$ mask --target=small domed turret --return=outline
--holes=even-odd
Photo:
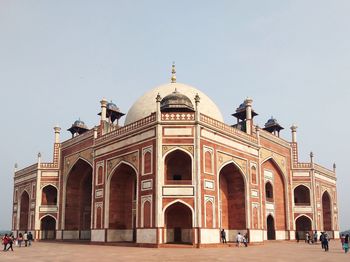
[[[179,92],[175,89],[176,90],[172,93],[166,96],[161,100],[160,104],[160,108],[162,112],[168,112],[172,111],[179,112],[193,112],[194,108],[192,103],[190,99],[185,95]]]
[[[77,120],[76,120],[68,130],[69,131],[71,132],[73,138],[76,134],[80,134],[79,135],[87,131],[88,131],[88,127],[87,126],[84,122],[79,119]]]
[[[269,132],[279,136],[280,130],[281,130],[285,129],[280,125],[276,119],[271,116],[271,117],[265,124],[263,129]]]

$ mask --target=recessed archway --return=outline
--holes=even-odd
[[[273,195],[274,211],[275,209],[274,216],[274,225],[276,230],[283,231],[287,230],[287,226],[286,197],[287,197],[284,177],[283,173],[277,164],[274,160],[270,158],[262,164],[263,176],[266,177],[270,177],[273,181]]]
[[[119,234],[127,235],[127,237],[119,237],[113,238],[117,241],[136,241],[136,207],[137,185],[137,175],[134,169],[129,165],[122,162],[115,170],[112,175],[110,179],[109,188],[109,229],[113,229],[118,230]],[[128,234],[129,231],[132,231],[132,234]]]
[[[65,212],[65,230],[79,230],[79,239],[90,239],[91,235],[91,210],[92,188],[92,169],[91,165],[87,162],[81,159],[79,159],[72,168],[69,173],[66,185]]]
[[[46,185],[48,186],[43,187],[42,192],[42,199],[41,204],[44,205],[57,205],[57,191],[56,187],[55,187],[51,185]]]
[[[192,160],[189,154],[181,150],[177,149],[167,154],[164,162],[165,184],[192,184]]]
[[[309,188],[303,185],[298,185],[294,190],[294,201],[295,205],[302,206],[310,206],[310,192]]]
[[[326,231],[331,231],[332,229],[332,220],[331,203],[331,199],[329,193],[326,191],[325,191],[322,196],[322,202],[323,220],[323,230]]]
[[[165,219],[164,217],[165,223],[166,232],[165,239],[166,243],[193,243],[192,229],[193,225],[192,224],[192,215],[193,217],[192,211],[188,206],[180,202],[175,202],[166,208],[164,213]]]
[[[52,216],[48,215],[41,219],[41,239],[44,240],[52,240],[56,239],[56,220]]]
[[[241,231],[246,229],[246,193],[245,185],[244,176],[239,169],[234,163],[229,163],[222,168],[219,174],[219,184],[220,188],[219,193],[220,202],[221,202],[220,210],[221,218],[220,216],[221,228],[231,230],[236,230]]]
[[[276,239],[275,232],[275,223],[274,219],[272,215],[268,215],[267,220],[267,239],[270,240],[274,240]]]
[[[26,231],[30,228],[28,228],[29,222],[28,224],[29,216],[29,211],[30,207],[29,202],[29,194],[25,191],[24,191],[21,196],[20,201],[20,217],[19,230]]]
[[[298,234],[300,240],[301,239],[305,239],[305,233],[307,232],[312,233],[310,232],[312,229],[312,223],[309,217],[305,216],[301,216],[297,218],[295,223],[296,225],[296,230]]]

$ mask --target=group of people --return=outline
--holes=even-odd
[[[247,233],[243,236],[239,231],[236,237],[236,243],[237,247],[240,247],[243,243],[245,247],[248,247],[248,235]],[[226,233],[224,229],[222,229],[221,232],[221,237],[222,243],[227,243],[226,237]]]
[[[3,238],[2,239],[2,243],[4,246],[3,252],[4,251],[8,251],[11,249],[12,252],[13,250],[13,246],[15,243],[17,247],[18,246],[21,247],[23,242],[25,247],[30,246],[33,240],[33,236],[31,232],[27,233],[27,231],[26,230],[24,234],[20,233],[19,234],[17,238],[14,237],[13,234],[5,234]]]

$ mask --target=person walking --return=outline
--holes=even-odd
[[[344,239],[343,250],[344,248],[345,253],[347,253],[349,249],[349,234],[346,234],[345,238]]]
[[[323,241],[323,245],[324,249],[326,252],[329,251],[329,238],[327,234],[325,233],[324,232]]]
[[[226,233],[223,228],[221,231],[221,238],[223,243],[227,243],[226,238]]]
[[[299,243],[300,237],[299,238],[299,233],[300,232],[296,231],[296,237],[295,235],[297,242],[298,243]]]
[[[242,242],[243,242],[243,237],[240,233],[239,231],[236,237],[237,248],[238,247],[240,247]]]
[[[324,240],[323,242],[324,236],[324,232],[321,232],[320,239],[321,245],[321,249],[324,249]]]
[[[8,244],[9,246],[6,251],[9,251],[11,249],[12,252],[13,250],[13,244],[14,238],[12,234],[11,234],[8,239]]]
[[[19,233],[17,240],[18,242],[18,246],[21,247],[23,241],[23,237],[22,233]]]
[[[309,241],[309,234],[307,231],[305,234],[305,243],[308,243]]]
[[[9,239],[8,234],[4,234],[6,235],[2,238],[2,242],[4,246],[4,247],[3,251],[7,251],[7,247]]]
[[[313,237],[315,245],[316,244],[317,244],[318,235],[317,231],[317,229],[314,233]]]
[[[25,233],[23,235],[23,239],[25,243],[25,247],[29,246],[28,245],[28,234],[26,230]]]
[[[31,232],[29,232],[28,235],[28,243],[30,247],[33,240],[33,236]]]
[[[340,238],[341,244],[342,249],[344,249],[345,236],[343,233]]]
[[[243,242],[246,248],[247,246],[248,248],[248,235],[246,232],[245,235],[243,237]]]

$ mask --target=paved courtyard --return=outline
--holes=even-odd
[[[127,247],[113,246],[86,245],[82,244],[52,243],[34,243],[33,247],[25,248],[15,248],[15,252],[0,252],[0,261],[82,261],[86,262],[91,261],[96,261],[100,262],[107,261],[189,261],[271,261],[295,261],[299,262],[304,261],[350,261],[350,254],[345,254],[341,249],[339,240],[330,242],[330,251],[326,252],[322,251],[320,245],[310,245],[300,242],[299,244],[292,242],[272,242],[261,245],[251,246],[247,248],[204,248],[200,249],[192,248],[162,248],[158,249]]]

